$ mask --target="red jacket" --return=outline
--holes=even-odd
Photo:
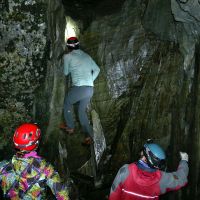
[[[187,182],[188,169],[188,165],[186,161],[181,161],[178,168],[177,172],[170,173],[164,172],[159,170],[147,171],[149,169],[142,169],[135,163],[128,165],[124,165],[119,171],[113,183],[110,194],[109,200],[144,200],[142,199],[149,200],[158,200],[160,195],[172,190],[176,190],[184,186]]]

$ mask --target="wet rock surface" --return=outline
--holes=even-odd
[[[110,5],[110,1],[103,1],[97,4],[93,1],[86,4],[78,2],[47,1],[21,0],[15,1],[9,0],[9,5],[5,4],[1,15],[0,26],[1,49],[0,54],[1,65],[0,72],[0,124],[3,129],[0,138],[0,158],[3,159],[12,153],[10,145],[11,138],[14,128],[23,121],[37,121],[41,126],[43,133],[40,153],[54,164],[67,180],[70,176],[75,183],[72,187],[73,192],[82,199],[105,199],[115,175],[121,165],[136,160],[141,146],[148,138],[152,138],[164,147],[168,155],[168,170],[176,169],[179,159],[178,154],[180,150],[188,152],[190,157],[190,174],[188,186],[181,191],[163,196],[161,199],[179,199],[183,200],[199,198],[198,179],[200,161],[199,126],[199,103],[199,70],[200,64],[199,60],[200,52],[199,31],[200,23],[199,17],[200,5],[198,0],[189,1],[177,0],[156,1],[140,0],[134,1],[130,0],[118,1],[118,7],[111,12],[107,11],[89,12],[85,18],[80,17],[92,7],[99,8]],[[63,120],[63,102],[65,93],[70,86],[70,80],[66,80],[62,72],[62,62],[61,55],[64,49],[65,15],[72,17],[79,28],[78,36],[81,43],[81,48],[91,55],[101,68],[101,74],[95,82],[95,92],[88,112],[91,121],[95,125],[96,143],[93,148],[86,148],[80,145],[84,137],[75,112],[76,128],[76,135],[69,137],[58,129],[59,125]],[[80,7],[78,16],[71,10]]]
[[[0,18],[0,36],[1,40],[0,51],[0,105],[0,123],[4,130],[6,140],[4,140],[2,134],[0,135],[1,139],[1,144],[6,148],[10,141],[14,127],[23,121],[28,121],[32,120],[33,116],[34,94],[46,74],[46,68],[47,46],[46,31],[47,27],[46,23],[45,4],[42,2],[20,0],[18,1],[1,1],[5,3],[5,7],[2,7]]]

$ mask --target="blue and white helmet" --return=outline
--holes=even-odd
[[[152,143],[146,143],[143,148],[144,156],[146,157],[148,165],[153,168],[159,169],[163,169],[165,167],[166,155],[164,151],[158,144]]]

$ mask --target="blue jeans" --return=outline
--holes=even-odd
[[[70,128],[74,128],[74,123],[72,111],[73,107],[73,104],[78,103],[78,114],[81,126],[82,126],[83,130],[88,136],[92,137],[93,135],[93,131],[88,119],[86,111],[87,105],[89,104],[90,100],[93,95],[93,87],[89,86],[76,86],[72,87],[68,93],[69,94],[66,94],[64,102],[64,115],[66,123],[66,125]]]

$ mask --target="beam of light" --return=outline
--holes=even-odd
[[[67,38],[72,37],[77,37],[79,33],[79,29],[78,26],[74,20],[70,17],[66,17],[66,21],[65,34],[65,40],[66,42]]]

